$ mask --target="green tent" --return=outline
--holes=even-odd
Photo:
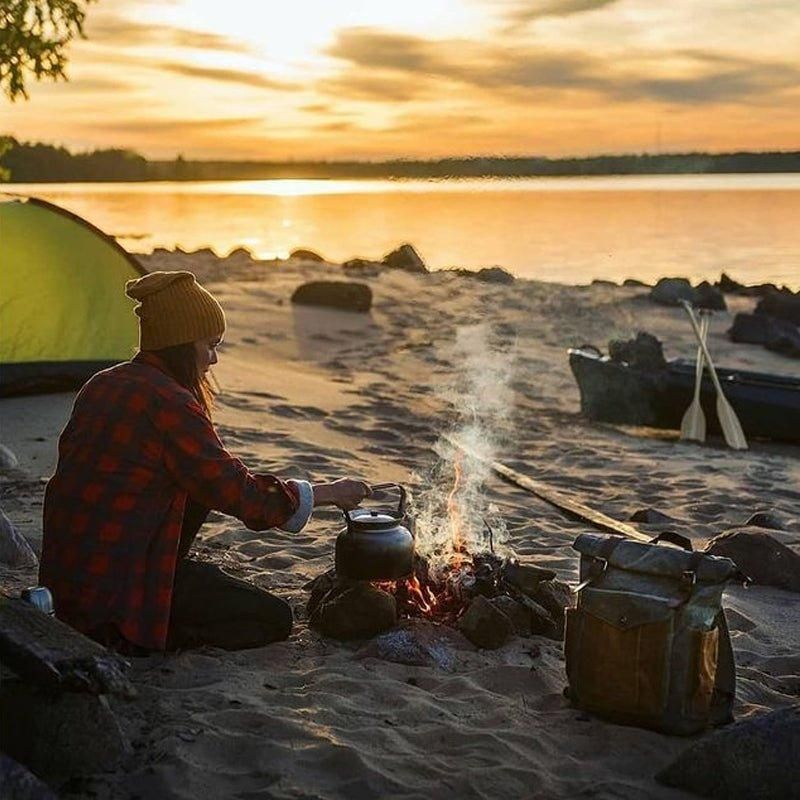
[[[139,340],[131,302],[124,294],[124,282],[144,274],[145,270],[114,240],[78,216],[42,200],[30,198],[26,200],[17,199],[0,202],[0,395],[21,394],[77,387],[95,372],[131,357]]]

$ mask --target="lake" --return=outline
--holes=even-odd
[[[431,268],[502,266],[519,276],[570,283],[636,278],[650,282],[668,274],[715,281],[722,271],[745,283],[772,281],[800,288],[800,174],[750,175],[746,174],[443,180],[284,180],[159,183],[7,184],[4,191],[38,196],[75,212],[112,235],[129,250],[146,253],[158,246],[191,250],[209,246],[222,255],[242,245],[261,258],[285,257],[295,247],[312,248],[333,262],[356,257],[379,258],[403,242],[412,242]]]

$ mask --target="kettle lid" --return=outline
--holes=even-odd
[[[361,531],[376,530],[383,530],[397,527],[401,523],[401,518],[384,511],[376,511],[359,508],[348,512],[347,511],[348,527]]]

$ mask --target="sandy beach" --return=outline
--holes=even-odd
[[[157,252],[139,257],[146,269],[191,269],[225,306],[229,326],[214,373],[220,387],[215,420],[224,441],[252,470],[319,481],[347,475],[408,485],[420,505],[430,490],[426,477],[438,464],[436,442],[463,422],[464,407],[453,403],[455,385],[489,411],[496,456],[508,465],[622,521],[639,509],[654,508],[675,520],[668,525],[700,545],[763,510],[784,518],[787,530],[770,533],[800,553],[800,449],[757,441],[745,453],[728,450],[721,438],[702,445],[680,442],[676,433],[590,423],[579,415],[579,394],[567,362],[566,348],[649,332],[663,340],[666,357],[694,357],[696,344],[683,310],[652,305],[644,288],[598,284],[582,287],[525,280],[502,286],[447,272],[416,275],[393,269],[349,278],[369,284],[375,298],[369,315],[295,306],[289,297],[306,280],[345,278],[338,265],[293,261],[254,262],[242,252],[223,259],[210,252]],[[411,666],[364,655],[362,643],[344,644],[322,638],[305,622],[306,583],[330,568],[342,514],[319,510],[302,533],[252,532],[237,520],[214,513],[200,534],[195,554],[290,600],[297,621],[290,641],[237,654],[211,649],[134,660],[131,672],[140,697],[112,702],[134,747],[119,769],[72,782],[64,796],[79,798],[465,798],[689,798],[654,782],[653,776],[687,746],[687,740],[602,722],[570,707],[562,692],[566,682],[561,644],[548,638],[516,638],[497,651],[480,651],[451,630],[437,631],[449,655],[446,666]],[[800,596],[774,588],[732,586],[725,593],[737,665],[737,719],[797,702],[800,691]],[[0,506],[37,550],[41,545],[41,506],[45,480],[55,466],[57,436],[69,414],[74,393],[1,400],[2,440],[20,462],[0,477]],[[519,557],[553,569],[564,582],[577,583],[576,535],[589,529],[520,489],[490,476],[483,486],[483,500],[506,525],[505,545]],[[735,312],[751,310],[754,298],[728,296],[729,311],[713,315],[709,343],[717,364],[797,376],[799,363],[754,346],[731,343],[725,335]],[[35,574],[3,569],[0,578],[9,592],[37,582]],[[474,379],[502,366],[503,386]],[[640,524],[645,533],[665,526]]]

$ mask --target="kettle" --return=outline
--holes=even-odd
[[[414,548],[414,537],[407,527],[402,524],[405,520],[406,491],[399,484],[390,483],[372,485],[373,491],[393,488],[399,490],[399,501],[396,513],[359,508],[344,512],[348,527],[337,536],[335,552],[335,565],[337,577],[352,580],[394,580],[406,577],[413,572]]]

